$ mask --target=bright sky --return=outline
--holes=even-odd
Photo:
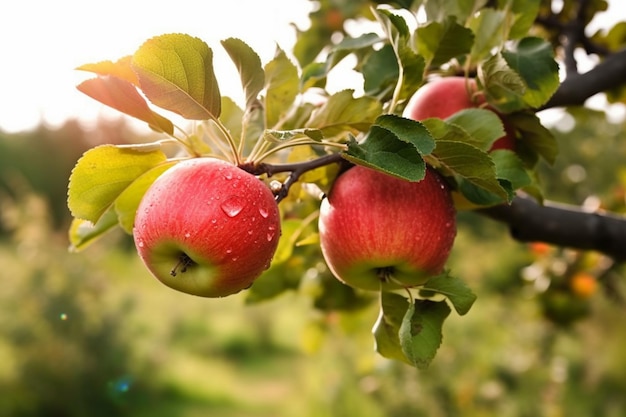
[[[277,43],[288,50],[294,42],[294,31],[290,24],[307,25],[311,2],[307,0],[212,0],[208,1],[188,0],[109,0],[105,1],[73,0],[2,0],[0,4],[0,57],[0,130],[11,132],[32,128],[42,121],[56,125],[71,117],[78,117],[82,120],[92,120],[100,114],[120,114],[112,110],[103,110],[103,106],[76,90],[75,85],[93,74],[74,70],[81,64],[117,59],[130,54],[148,38],[165,33],[180,32],[196,36],[207,42],[214,52],[215,70],[223,94],[233,97],[239,93],[239,77],[218,41],[231,37],[238,37],[252,47],[265,63],[272,57]]]
[[[60,124],[72,116],[84,121],[94,120],[100,115],[120,115],[115,111],[107,108],[79,92],[75,87],[79,82],[94,75],[74,69],[82,64],[116,59],[131,54],[148,38],[165,33],[180,32],[196,36],[207,42],[214,52],[215,69],[222,93],[237,99],[240,92],[239,77],[218,41],[231,37],[238,37],[250,45],[260,56],[263,62],[267,62],[274,54],[276,43],[288,51],[294,41],[294,31],[290,23],[303,27],[308,23],[307,16],[313,4],[308,0],[174,0],[110,0],[97,2],[86,0],[0,0],[0,104],[0,130],[11,132],[30,129],[42,121],[54,125]],[[611,20],[625,19],[614,11],[603,14]]]

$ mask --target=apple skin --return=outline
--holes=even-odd
[[[162,174],[150,187],[140,202],[136,215],[133,234],[136,248],[141,259],[154,276],[167,286],[182,292],[205,297],[221,297],[236,293],[250,286],[263,271],[268,268],[277,246],[280,234],[280,216],[273,194],[264,183],[254,176],[227,162],[212,158],[194,158],[179,163]]]
[[[410,182],[361,166],[355,166],[339,176],[333,185],[327,198],[322,201],[318,225],[322,252],[326,262],[332,273],[342,282],[355,288],[367,290],[387,290],[422,285],[432,276],[441,273],[451,250],[456,234],[456,214],[447,185],[435,170],[427,168],[425,178],[419,182]]]
[[[484,97],[480,94],[476,94],[476,81],[472,79],[467,79],[463,77],[451,76],[436,79],[422,86],[410,99],[403,113],[404,117],[419,121],[433,117],[444,119],[460,111],[465,109],[478,107],[485,102]],[[516,142],[514,132],[511,126],[503,120],[504,127],[506,134],[493,143],[491,150],[504,149],[514,151]],[[496,112],[501,119],[503,118]]]

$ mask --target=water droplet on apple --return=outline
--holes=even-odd
[[[216,220],[215,218],[211,220],[212,225],[213,224],[216,224],[217,222],[217,218]]]
[[[192,235],[188,232],[186,233],[185,233],[184,237],[187,238],[188,238]]]
[[[259,213],[263,218],[267,218],[269,214],[268,210],[264,208],[259,208]]]
[[[141,248],[144,247],[144,242],[142,241],[138,241],[137,246]]]
[[[273,229],[269,229],[268,233],[267,234],[267,241],[270,242],[272,241],[275,235],[275,231]]]
[[[252,235],[253,234],[253,230],[249,230],[247,231],[248,235]]]
[[[231,172],[227,172],[223,175],[224,179],[228,180],[232,179],[232,174]]]
[[[231,218],[237,216],[243,209],[244,205],[240,198],[236,197],[232,197],[222,203],[221,207],[224,213]]]
[[[233,262],[238,260],[238,257],[233,257],[231,258]]]
[[[231,250],[230,248],[226,250],[227,255],[228,254],[232,253],[232,248]]]

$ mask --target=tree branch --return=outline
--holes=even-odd
[[[540,241],[560,246],[584,250],[594,250],[604,253],[618,262],[626,262],[626,218],[615,214],[598,212],[584,212],[577,207],[551,203],[539,204],[534,200],[528,197],[517,196],[510,205],[502,205],[480,210],[478,212],[498,221],[508,224],[512,237],[517,240],[523,242]]]
[[[591,70],[582,74],[568,76],[561,84],[558,89],[549,101],[543,106],[539,110],[556,107],[573,106],[582,105],[590,97],[598,93],[609,90],[626,83],[626,49],[608,56]]]
[[[242,164],[238,167],[254,175],[260,175],[264,174],[270,177],[278,173],[291,172],[278,191],[274,192],[276,201],[279,202],[286,197],[291,186],[299,179],[301,175],[311,170],[334,163],[340,163],[344,161],[341,153],[333,153],[309,161],[286,164],[269,164],[265,163],[251,164]]]

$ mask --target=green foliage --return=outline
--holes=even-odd
[[[281,206],[283,232],[274,263],[247,292],[247,304],[255,304],[308,285],[314,308],[321,311],[354,311],[368,308],[374,299],[337,283],[320,263],[321,256],[315,223],[321,195],[329,191],[340,168],[329,163],[363,165],[409,181],[422,181],[428,165],[439,172],[458,196],[480,207],[509,203],[520,190],[543,196],[537,173],[544,162],[555,164],[557,156],[557,141],[535,113],[556,91],[560,82],[554,40],[534,30],[534,21],[545,5],[538,1],[439,0],[394,2],[373,7],[367,2],[321,1],[311,16],[311,28],[300,31],[292,52],[278,48],[273,58],[264,64],[254,50],[240,39],[230,38],[220,42],[235,66],[244,97],[242,104],[222,95],[213,68],[213,49],[200,39],[180,33],[159,35],[143,43],[132,56],[79,67],[97,76],[78,85],[79,90],[99,101],[143,122],[162,136],[155,142],[133,147],[115,145],[96,147],[84,153],[73,170],[68,189],[68,207],[75,218],[70,228],[70,244],[76,250],[84,248],[118,227],[132,234],[134,215],[143,194],[157,177],[181,159],[212,156],[227,160],[270,183]],[[379,354],[425,369],[441,346],[444,322],[453,308],[461,315],[467,314],[476,296],[461,279],[444,274],[417,288],[408,288],[410,302],[398,294],[380,293],[380,313],[373,332]],[[433,78],[449,75],[475,77],[478,90],[473,98],[478,107],[458,112],[443,120],[437,118],[415,121],[402,116],[412,95]],[[327,78],[347,56],[356,60],[355,70],[363,77],[363,90],[326,91]],[[344,24],[347,19],[364,19],[376,25],[377,31],[351,35]],[[182,129],[151,108],[173,112],[194,123]],[[491,151],[494,143],[506,134],[512,134],[516,149]],[[613,45],[619,31],[603,39]],[[568,1],[562,3],[564,12],[575,7]],[[595,2],[591,10],[601,9],[604,2]]]

